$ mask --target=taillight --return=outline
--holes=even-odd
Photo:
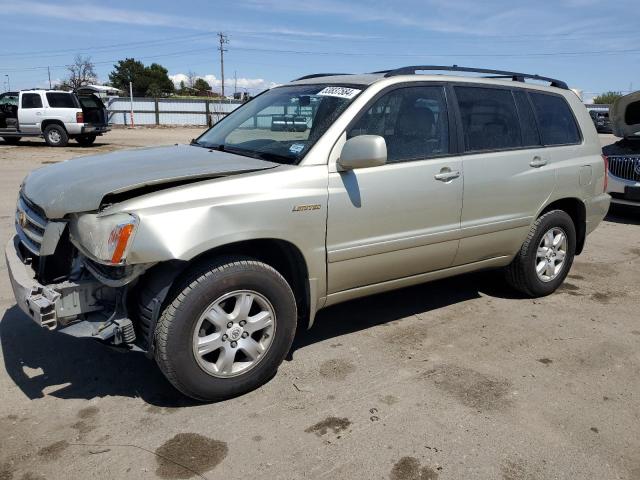
[[[83,112],[77,112],[76,115],[76,123],[84,123],[84,116]]]
[[[607,191],[608,185],[609,165],[609,161],[607,156],[606,155],[602,155],[603,160],[605,169],[604,167],[605,172],[604,177],[604,183],[603,192],[606,193]]]

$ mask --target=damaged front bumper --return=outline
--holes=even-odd
[[[5,258],[14,295],[19,308],[34,320],[37,325],[50,330],[55,330],[72,336],[93,338],[117,345],[132,345],[135,341],[135,334],[132,322],[118,306],[121,302],[116,288],[106,286],[92,277],[74,281],[67,280],[63,282],[44,286],[38,282],[33,268],[22,259],[18,246],[19,240],[17,236],[7,243],[5,250]]]

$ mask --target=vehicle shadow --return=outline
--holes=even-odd
[[[47,395],[63,399],[87,399],[110,396],[140,397],[147,403],[162,407],[179,407],[197,404],[175,390],[163,376],[153,362],[140,352],[125,352],[107,347],[94,340],[75,338],[55,331],[51,332],[39,327],[15,305],[6,311],[0,323],[0,339],[6,372],[29,399],[41,398]]]
[[[45,147],[49,148],[43,139],[35,138],[21,139],[19,143],[15,144],[9,144],[5,142],[0,138],[0,146],[33,147]],[[109,145],[108,143],[104,142],[100,142],[96,140],[96,142],[90,146],[83,146],[79,144],[74,140],[70,138],[68,145],[62,148],[83,149],[89,149],[102,146]]]
[[[94,340],[76,338],[57,332],[40,328],[17,307],[13,306],[6,311],[0,322],[0,342],[7,374],[29,399],[41,398],[47,395],[62,399],[87,399],[110,396],[139,397],[149,404],[162,407],[187,407],[199,404],[182,395],[170,385],[153,362],[140,352],[126,352],[107,347]],[[435,310],[479,297],[481,292],[490,296],[504,298],[521,298],[505,284],[499,272],[481,272],[443,280],[343,303],[320,311],[312,329],[300,328],[287,359],[292,361],[295,351],[312,344],[411,316]]]
[[[640,225],[640,206],[636,207],[626,205],[612,204],[606,217],[605,220],[611,222],[632,225]]]
[[[417,314],[421,314],[480,297],[482,293],[489,296],[499,298],[520,299],[525,298],[507,285],[499,271],[484,271],[445,279],[350,301],[329,307],[318,312],[313,327],[309,330],[299,329],[287,359],[292,361],[295,351],[315,343],[406,318]]]

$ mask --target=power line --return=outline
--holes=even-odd
[[[106,51],[123,47],[153,46],[163,44],[189,40],[201,37],[210,37],[214,34],[212,32],[177,36],[168,38],[133,42],[119,43],[89,47],[84,47],[80,50],[76,48],[70,49],[48,50],[30,51],[16,52],[0,54],[0,57],[8,58],[11,57],[21,57],[28,56],[33,57],[44,56],[48,57],[53,56],[62,56],[71,53],[90,54],[96,51]]]
[[[464,53],[446,53],[438,54],[430,53],[426,54],[400,53],[395,52],[381,53],[326,51],[315,51],[293,50],[273,49],[242,47],[234,47],[235,51],[255,52],[294,55],[312,55],[335,56],[364,57],[420,58],[441,57],[505,58],[563,56],[631,55],[640,53],[640,49],[607,50],[587,51],[536,52],[514,53],[496,53],[486,54]],[[210,47],[176,51],[162,54],[139,56],[140,60],[179,56],[210,51]],[[0,68],[0,71],[9,73],[54,68],[66,68],[72,64],[62,64],[58,65],[47,65],[27,67],[12,67]],[[221,80],[224,74],[223,53],[228,50],[223,46],[228,43],[228,37],[221,33],[220,44],[221,66]],[[119,60],[92,61],[96,65],[115,64]]]
[[[586,51],[560,52],[545,52],[511,53],[478,54],[464,53],[420,54],[404,53],[383,53],[377,52],[373,53],[353,52],[310,51],[294,50],[285,50],[243,47],[239,47],[234,50],[270,53],[275,53],[305,55],[326,55],[343,56],[400,57],[420,58],[433,57],[522,57],[547,56],[561,56],[600,55],[631,54],[640,53],[640,49],[612,50]]]

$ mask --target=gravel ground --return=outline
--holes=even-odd
[[[423,480],[470,479],[535,480],[546,479],[640,479],[640,323],[637,316],[640,309],[640,213],[632,210],[615,210],[589,238],[584,253],[578,257],[566,283],[556,294],[537,300],[521,299],[505,286],[497,273],[473,274],[338,305],[321,312],[313,329],[300,335],[289,360],[266,386],[242,397],[217,404],[196,404],[178,395],[144,355],[120,353],[88,340],[75,339],[40,329],[15,307],[4,263],[0,267],[0,480],[22,479],[221,478],[295,478]],[[93,148],[48,148],[38,139],[13,148],[0,142],[0,238],[4,243],[11,236],[15,198],[21,180],[27,172],[44,164],[76,156],[130,147],[187,142],[199,129],[153,129],[145,130],[114,130]]]

